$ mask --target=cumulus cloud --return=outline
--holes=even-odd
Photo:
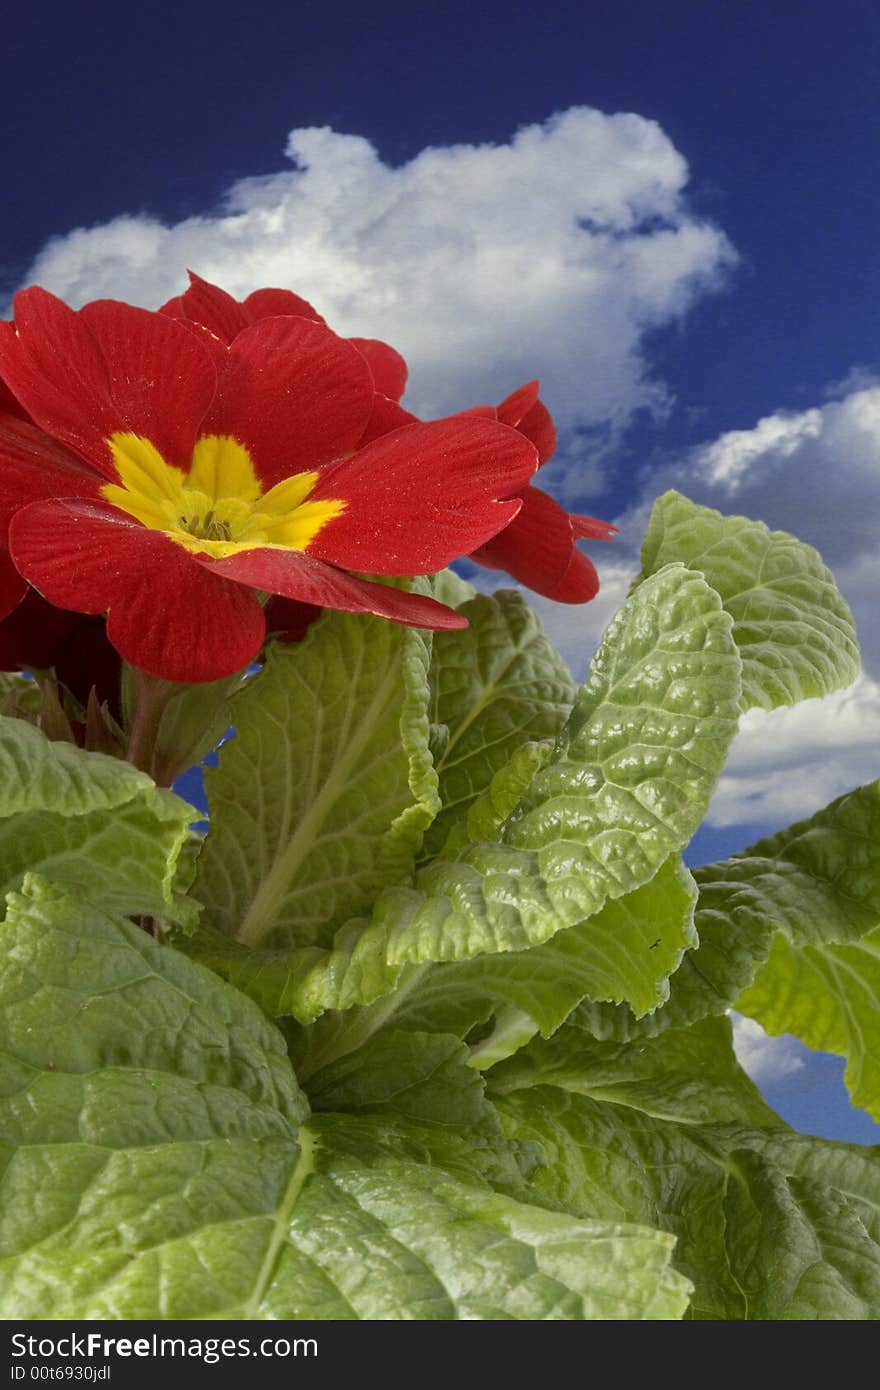
[[[734,1013],[732,1017],[734,1050],[741,1065],[755,1083],[762,1087],[772,1086],[790,1078],[805,1068],[805,1049],[797,1040],[789,1035],[774,1037],[768,1035],[760,1025],[754,1021]]]
[[[777,414],[763,419],[752,429],[727,432],[716,441],[703,448],[695,459],[695,473],[706,482],[732,496],[739,491],[759,461],[764,460],[765,466],[779,468],[782,463],[800,450],[805,442],[821,434],[823,422],[822,411],[814,408],[798,414]]]
[[[441,414],[481,400],[496,401],[526,379],[540,374],[549,403],[564,424],[618,425],[637,408],[661,408],[667,396],[641,350],[644,331],[681,317],[699,294],[720,286],[736,256],[721,230],[691,215],[686,204],[687,164],[657,124],[633,114],[612,115],[579,106],[519,131],[508,144],[428,148],[402,167],[391,168],[366,139],[325,128],[294,129],[285,151],[293,167],[271,176],[241,180],[230,189],[217,212],[166,226],[149,217],[127,216],[54,239],[38,256],[27,276],[76,304],[103,295],[154,306],[180,290],[187,265],[239,296],[260,285],[286,286],[309,298],[341,333],[385,337],[404,352],[412,370],[407,405],[425,415]]]
[[[781,825],[810,816],[841,794],[880,775],[880,684],[864,676],[852,687],[829,696],[773,711],[750,710],[743,718],[726,767],[706,816],[709,824],[722,827],[745,822]]]
[[[796,415],[781,412],[761,420],[751,429],[732,432],[697,450],[679,471],[714,505],[745,510],[816,545],[834,570],[877,552],[877,523],[880,516],[880,385],[857,388],[839,398]]]

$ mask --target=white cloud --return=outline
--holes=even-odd
[[[880,385],[856,389],[841,398],[794,416],[783,412],[762,419],[753,429],[732,432],[694,452],[690,459],[675,469],[680,485],[689,486],[692,494],[729,512],[731,496],[736,496],[736,509],[761,518],[773,527],[789,530],[818,548],[846,587],[845,568],[877,553],[877,533],[880,520]]]
[[[821,699],[774,711],[750,710],[743,718],[726,767],[707,814],[707,822],[719,827],[745,822],[782,825],[811,815],[847,790],[880,776],[880,684],[863,675],[854,686]]]
[[[54,239],[39,255],[27,276],[76,304],[104,295],[153,306],[181,289],[187,265],[239,296],[260,285],[288,286],[311,299],[339,332],[384,337],[402,349],[412,368],[408,405],[431,416],[484,400],[495,401],[530,377],[541,375],[547,401],[564,422],[619,423],[638,407],[660,408],[666,399],[663,384],[653,379],[640,345],[645,330],[681,317],[698,294],[720,286],[736,256],[721,231],[689,214],[684,198],[687,164],[657,124],[633,114],[610,115],[578,106],[517,133],[508,144],[428,148],[399,169],[387,166],[367,139],[322,128],[294,130],[286,148],[294,167],[267,177],[242,180],[230,189],[219,211],[166,226],[146,217],[130,216]]]
[[[804,1048],[797,1040],[789,1035],[774,1037],[768,1035],[758,1023],[733,1012],[733,1046],[740,1064],[756,1085],[763,1087],[771,1086],[788,1079],[805,1068]]]
[[[762,459],[766,465],[777,466],[801,448],[805,440],[816,438],[822,431],[822,412],[814,408],[797,415],[777,414],[760,420],[753,429],[728,432],[704,449],[695,461],[695,470],[698,476],[730,495],[738,492],[751,469]]]

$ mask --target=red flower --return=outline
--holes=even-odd
[[[472,552],[470,558],[487,567],[506,571],[532,590],[562,603],[583,603],[595,597],[600,583],[593,562],[576,547],[577,539],[609,540],[618,528],[594,518],[566,512],[550,495],[529,484],[514,494],[523,504],[513,519],[489,541]],[[300,315],[325,323],[310,304],[289,290],[261,289],[240,302],[215,285],[191,274],[191,288],[161,309],[205,330],[219,345],[231,343],[239,332],[268,315]],[[382,341],[350,339],[370,361],[377,393],[362,444],[406,423],[418,423],[418,418],[397,405],[406,385],[406,365],[398,353]],[[538,398],[539,382],[531,381],[507,397],[498,407],[479,407],[469,414],[495,419],[518,430],[537,447],[540,467],[550,459],[556,447],[556,432],[550,412]]]
[[[484,543],[514,518],[522,503],[513,499],[537,467],[535,449],[521,433],[495,421],[469,416],[396,428],[365,444],[378,397],[367,353],[301,314],[258,318],[226,341],[165,315],[110,301],[96,301],[77,312],[36,287],[17,296],[15,325],[0,324],[0,375],[30,419],[0,414],[0,520],[16,570],[55,606],[107,617],[107,636],[132,665],[171,681],[208,681],[242,668],[261,647],[266,627],[259,592],[346,611],[375,613],[411,626],[462,627],[461,616],[434,601],[361,579],[352,570],[384,575],[429,574]]]
[[[471,558],[481,564],[508,572],[532,590],[559,602],[582,603],[594,598],[599,588],[599,579],[592,561],[577,548],[577,539],[609,540],[617,530],[615,526],[591,517],[568,513],[551,496],[528,483],[517,495],[523,504],[518,514],[503,530],[473,553]],[[540,382],[532,381],[510,395],[497,408],[496,419],[520,431],[538,449],[539,467],[549,460],[556,448],[556,430],[550,413],[538,398]]]

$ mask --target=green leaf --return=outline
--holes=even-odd
[[[538,617],[517,592],[504,589],[491,596],[481,595],[460,606],[470,625],[466,631],[440,632],[434,636],[431,670],[431,722],[446,730],[437,764],[442,809],[425,837],[424,859],[441,851],[448,833],[524,741],[555,737],[565,723],[578,690],[564,663],[542,631]]]
[[[237,736],[222,748],[218,767],[205,772],[211,824],[193,892],[205,906],[205,926],[253,947],[285,948],[329,943],[340,923],[369,907],[382,887],[408,876],[424,829],[437,808],[436,781],[428,749],[427,652],[424,635],[381,619],[326,612],[299,644],[271,646],[265,669],[230,701]]]
[[[104,1068],[162,1073],[203,1088],[203,1099],[209,1103],[213,1086],[220,1092],[240,1092],[256,1104],[298,1122],[309,1110],[295,1082],[282,1036],[253,1003],[213,975],[128,921],[112,916],[37,875],[27,876],[21,894],[11,894],[0,940],[0,1017],[4,1031],[3,1066],[16,1059],[0,1091],[24,1124],[43,1122],[27,1115],[29,1085],[87,1088],[93,1075]],[[121,1110],[95,1115],[102,1126],[125,1128],[130,1121]],[[162,1128],[162,1113],[148,1104],[137,1122]]]
[[[828,969],[833,972],[838,942],[853,950],[857,978],[863,967],[868,973],[855,995],[869,993],[858,1013],[869,1031],[868,1014],[876,1008],[871,982],[873,950],[868,938],[880,923],[880,781],[845,794],[814,815],[762,840],[728,859],[694,869],[699,895],[695,920],[700,946],[687,954],[672,979],[669,1003],[649,1018],[637,1022],[628,1009],[583,1005],[577,1012],[582,1025],[599,1037],[620,1039],[654,1034],[666,1027],[681,1027],[709,1014],[721,1013],[733,1005],[750,1012],[738,999],[773,950],[781,973],[778,985],[769,966],[764,993],[775,991],[788,976],[785,995],[791,997],[791,978],[797,967],[786,943],[797,956],[807,947],[814,948],[810,960],[828,955]],[[812,1013],[825,1018],[836,1010],[815,973],[807,980],[797,1028],[792,1017],[771,1030],[795,1032],[809,1042],[804,1027]],[[833,1031],[841,1041],[841,1028],[827,1033],[825,1047]],[[839,967],[847,975],[846,952]]]
[[[791,1033],[813,1048],[847,1057],[845,1079],[853,1104],[880,1120],[880,928],[851,944],[793,947],[782,935],[775,937],[768,959],[750,987],[739,997],[736,1008],[756,1020],[771,1034]]]
[[[437,860],[420,871],[414,887],[394,886],[379,894],[370,921],[353,920],[337,933],[332,951],[250,956],[203,932],[188,949],[258,999],[267,1012],[311,1022],[324,1011],[369,1003],[396,988],[406,965],[526,950],[594,916],[607,903],[641,887],[686,843],[702,819],[736,726],[740,663],[730,635],[730,620],[703,578],[673,565],[639,587],[612,624],[550,761],[538,772],[494,840],[467,846],[456,861]],[[649,1009],[662,997],[670,944],[650,962],[652,997],[647,1001],[644,969],[605,972],[600,989]],[[671,944],[672,957],[687,943],[681,939]]]
[[[536,1039],[515,1056],[493,1069],[490,1079],[493,1097],[538,1085],[550,1085],[563,1090],[631,1107],[658,1118],[688,1124],[740,1123],[768,1127],[783,1125],[739,1065],[731,1047],[731,1027],[728,1018],[711,1018],[685,1030],[670,1030],[657,1039],[640,1045],[599,1042],[570,1025],[548,1040]]]
[[[690,1315],[699,1318],[740,1320],[745,1314],[744,1299],[730,1277],[721,1210],[726,1184],[723,1154],[712,1146],[701,1131],[654,1118],[630,1107],[604,1103],[583,1095],[549,1086],[535,1086],[495,1098],[507,1135],[542,1155],[543,1160],[529,1172],[531,1200],[585,1219],[631,1222],[659,1227],[676,1236],[675,1265],[694,1284]]]
[[[742,708],[771,708],[830,693],[853,682],[859,671],[859,652],[851,613],[817,551],[783,531],[772,532],[762,523],[699,506],[673,490],[656,500],[642,547],[642,575],[648,577],[673,560],[701,573],[720,595],[725,609],[734,618],[734,636],[743,660]]]
[[[532,1155],[526,1190],[531,1199],[584,1219],[631,1221],[658,1226],[677,1236],[675,1264],[696,1285],[690,1315],[710,1319],[880,1318],[880,1250],[877,1215],[880,1186],[880,1152],[795,1135],[764,1105],[733,1059],[728,1020],[715,1019],[681,1032],[626,1045],[579,1041],[577,1028],[567,1027],[548,1043],[536,1043],[489,1074],[489,1089],[508,1135]]]
[[[303,1125],[304,1106],[278,1033],[248,1000],[172,950],[45,883],[29,881],[24,895],[11,901],[0,963],[0,1107],[3,1131],[0,1224],[0,1315],[8,1319],[234,1319],[675,1318],[686,1307],[688,1286],[669,1266],[670,1237],[628,1224],[580,1221],[499,1195],[479,1177],[459,1136],[433,1123],[413,1124],[396,1115],[325,1115]]]
[[[552,1034],[585,996],[615,998],[625,989],[636,1003],[652,1009],[665,995],[665,982],[656,972],[674,970],[687,943],[693,940],[693,912],[696,890],[688,870],[673,856],[649,883],[606,906],[590,920],[557,934],[546,943],[523,951],[482,956],[469,961],[416,968],[406,974],[395,992],[370,1006],[325,1014],[300,1035],[298,1056],[340,1056],[361,1045],[365,1038],[388,1026],[450,1034],[473,1041],[472,1064],[487,1068],[525,1043],[539,1029],[544,1036]]]
[[[36,680],[17,671],[0,672],[0,711],[5,716],[38,718],[41,709],[42,697],[40,687]]]
[[[194,906],[174,896],[172,887],[178,854],[187,837],[189,822],[199,813],[171,792],[157,789],[150,778],[127,763],[100,753],[85,752],[68,743],[50,742],[42,732],[19,719],[0,717],[0,893],[19,887],[26,871],[35,870],[59,883],[80,889],[99,905],[127,914],[146,914],[192,921]]]
[[[687,1306],[688,1284],[667,1267],[672,1243],[659,1232],[617,1223],[583,1222],[448,1179],[432,1165],[394,1164],[380,1149],[375,1166],[361,1134],[356,1157],[338,1159],[329,1150],[326,1171],[335,1188],[333,1243],[327,1241],[326,1204],[330,1195],[326,1187],[312,1189],[321,1208],[303,1206],[296,1232],[312,1259],[322,1265],[361,1317],[400,1317],[402,1305],[410,1316],[424,1320],[438,1318],[556,1320],[674,1319],[681,1316]],[[314,1122],[323,1140],[335,1140],[339,1117]],[[359,1249],[357,1268],[352,1268],[351,1249]]]
[[[388,1030],[369,1040],[358,1052],[348,1054],[308,1075],[307,1088],[313,1109],[363,1114],[375,1113],[394,1114],[416,1123],[465,1128],[498,1125],[492,1110],[485,1100],[483,1079],[468,1064],[468,1051],[457,1038],[441,1034]]]
[[[726,1187],[723,1209],[727,1232],[726,1244],[732,1275],[746,1298],[746,1317],[753,1320],[877,1320],[880,1316],[880,1251],[845,1198],[824,1186],[799,1179],[789,1179],[755,1153],[735,1151],[728,1160],[730,1179]]]
[[[801,1178],[833,1189],[845,1197],[858,1216],[873,1241],[880,1247],[880,1147],[833,1142],[785,1130],[777,1130],[774,1134],[743,1131],[727,1136],[732,1148],[750,1147],[760,1153],[788,1177]]]
[[[230,696],[248,679],[246,673],[239,672],[221,680],[185,686],[170,700],[161,717],[151,766],[157,779],[169,785],[186,769],[195,765],[216,747],[231,722]]]
[[[338,1111],[354,1116],[381,1116],[384,1124],[400,1125],[411,1140],[414,1126],[419,1128],[421,1144],[432,1151],[439,1143],[438,1156],[441,1166],[462,1169],[461,1159],[454,1151],[459,1145],[466,1150],[466,1169],[457,1175],[488,1181],[515,1196],[521,1182],[511,1148],[503,1137],[496,1111],[486,1098],[484,1080],[469,1063],[468,1049],[456,1038],[449,1035],[388,1030],[366,1040],[360,1048],[330,1061],[302,1053],[295,1028],[285,1027],[290,1040],[292,1061],[316,1111]]]
[[[454,570],[448,568],[430,576],[430,594],[438,601],[457,610],[476,595],[476,590],[473,585],[459,576]]]

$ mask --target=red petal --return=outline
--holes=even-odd
[[[198,562],[214,573],[283,597],[342,611],[372,613],[408,626],[431,628],[460,628],[468,625],[458,613],[432,599],[361,579],[325,564],[304,553],[265,548],[247,550],[217,561],[200,557]]]
[[[525,415],[516,428],[535,445],[542,465],[550,459],[555,451],[557,443],[557,434],[551,414],[541,401],[537,401]]]
[[[203,433],[232,434],[248,448],[258,474],[267,489],[290,474],[316,469],[356,447],[369,418],[374,394],[369,370],[360,353],[325,327],[303,318],[274,318],[262,320],[241,332],[229,349],[227,365],[221,375],[217,399],[204,424]]]
[[[538,380],[533,380],[523,385],[503,400],[497,408],[497,417],[500,421],[517,429],[521,421],[538,399],[540,384]]]
[[[357,447],[362,448],[368,443],[406,424],[421,423],[416,417],[388,397],[377,393],[373,398],[372,409],[369,419]]]
[[[265,630],[262,609],[254,595],[204,568],[192,555],[161,532],[147,528],[109,506],[77,501],[38,502],[16,514],[11,529],[11,549],[20,570],[51,603],[83,613],[108,613],[107,637],[126,660],[150,673],[172,681],[203,682],[234,673],[252,660],[261,646]]]
[[[29,420],[30,418],[27,412],[21,405],[6,384],[0,379],[0,412],[20,419]]]
[[[316,311],[310,303],[288,290],[271,288],[264,288],[250,293],[242,303],[247,322],[252,323],[267,317],[290,316],[304,317],[321,324],[326,324],[326,320]]]
[[[287,643],[293,643],[302,640],[311,624],[319,617],[324,610],[321,606],[273,595],[269,599],[264,609],[267,635]]]
[[[121,662],[119,655],[107,641],[105,620],[54,607],[29,587],[22,602],[0,625],[0,670],[10,670],[20,667],[43,669],[54,667],[59,678],[84,706],[91,688],[95,687],[99,700],[107,702],[118,719],[119,709]]]
[[[434,423],[407,426],[375,440],[351,458],[326,469],[309,499],[342,498],[349,504],[342,513],[325,524],[309,547],[310,554],[346,568],[382,574],[416,574],[433,572],[475,549],[511,521],[520,508],[520,501],[500,500],[516,493],[536,470],[535,449],[518,432],[470,413]]]
[[[15,566],[7,550],[0,548],[0,620],[7,619],[19,607],[27,591],[27,584]],[[12,669],[8,665],[0,669]]]
[[[206,328],[228,346],[247,325],[248,320],[239,303],[224,290],[189,271],[190,288],[179,298],[184,316],[193,322]]]
[[[568,515],[552,498],[539,489],[529,486],[521,492],[522,509],[510,525],[473,554],[472,558],[491,567],[504,570],[538,593],[548,595],[558,586],[570,565],[574,541]]]
[[[83,619],[80,615],[57,608],[47,602],[33,589],[26,586],[24,596],[11,613],[0,622],[0,670],[12,670],[21,665],[44,669],[54,665],[56,654],[66,639],[72,627],[90,619]]]
[[[376,390],[394,401],[399,401],[404,392],[408,376],[408,370],[404,358],[393,348],[379,340],[353,337],[348,339],[361,353],[366,359],[371,369]]]
[[[576,549],[572,552],[570,564],[564,576],[555,588],[547,592],[546,596],[557,602],[576,604],[587,602],[594,598],[599,589],[599,577],[593,564],[587,556]]]
[[[557,443],[557,436],[552,417],[544,404],[538,400],[539,381],[532,381],[507,397],[498,407],[498,419],[516,428],[528,438],[537,448],[541,465],[546,463],[553,454]]]
[[[172,297],[158,308],[157,312],[178,319],[187,319],[183,301],[183,295]]]
[[[26,420],[0,415],[0,539],[6,536],[10,517],[19,508],[37,500],[52,497],[97,497],[102,479],[77,456]]]
[[[215,392],[216,374],[210,356],[192,333],[174,319],[113,301],[96,301],[77,314],[55,297],[36,287],[16,296],[16,330],[0,323],[0,371],[38,425],[85,457],[109,478],[116,476],[106,439],[115,432],[131,432],[150,440],[169,463],[189,466],[196,430]]]
[[[599,589],[599,580],[593,563],[575,547],[570,516],[551,497],[531,485],[523,491],[523,508],[510,526],[470,557],[488,567],[504,570],[532,590],[558,602],[583,603],[593,598]]]
[[[574,536],[578,538],[608,540],[618,533],[618,529],[615,525],[590,517],[570,513],[569,518]]]

